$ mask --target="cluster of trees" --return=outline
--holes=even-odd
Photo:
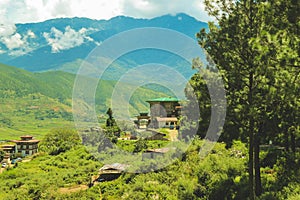
[[[7,117],[3,116],[0,114],[0,127],[4,126],[7,127],[12,127],[14,125],[11,119]]]
[[[50,155],[57,155],[63,152],[65,152],[81,144],[81,140],[76,130],[69,128],[57,128],[52,130],[47,134],[46,134],[39,146],[41,151],[47,152]]]
[[[249,198],[254,200],[256,196],[261,196],[265,189],[262,185],[261,174],[260,144],[271,144],[285,147],[285,161],[282,160],[284,166],[299,166],[299,152],[297,148],[300,144],[300,128],[299,124],[300,118],[300,101],[299,97],[300,89],[300,65],[299,54],[300,50],[299,25],[299,1],[291,0],[258,0],[237,1],[229,0],[205,0],[206,9],[217,21],[218,26],[213,23],[209,23],[209,32],[203,29],[197,34],[198,42],[207,51],[209,66],[202,66],[196,61],[193,66],[199,69],[200,73],[194,75],[190,82],[198,99],[201,114],[198,133],[203,138],[210,122],[211,110],[211,97],[206,86],[208,80],[214,82],[217,72],[221,75],[224,81],[227,101],[227,114],[223,132],[220,140],[226,142],[227,146],[231,146],[233,140],[240,140],[248,143]],[[294,175],[288,179],[299,183],[294,173],[299,173],[297,168],[284,176]],[[289,183],[285,180],[283,185]]]
[[[68,111],[62,110],[56,111],[52,109],[46,109],[48,110],[38,111],[34,111],[35,119],[39,120],[50,119],[57,118],[61,118],[68,121],[73,121],[73,116],[71,112],[66,112]]]

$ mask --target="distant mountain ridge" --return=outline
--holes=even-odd
[[[118,33],[135,28],[150,27],[158,27],[171,29],[182,33],[194,39],[196,34],[200,29],[208,27],[207,23],[198,21],[194,18],[182,13],[175,15],[166,15],[150,19],[138,19],[122,16],[115,17],[109,20],[94,20],[86,18],[65,18],[48,20],[44,22],[37,23],[21,24],[16,24],[16,31],[21,37],[24,45],[19,48],[9,49],[5,44],[0,42],[0,47],[3,51],[0,55],[0,59],[2,63],[21,68],[34,72],[54,70],[61,70],[75,73],[81,63],[91,51],[108,38]],[[183,74],[187,77],[194,73],[191,68],[190,64],[184,61],[172,60],[168,53],[164,55],[160,52],[151,52],[147,59],[147,62],[155,61],[155,62],[169,65],[181,70]],[[143,64],[145,52],[140,52],[126,57],[115,63],[119,71],[119,75],[128,69],[137,65]],[[113,72],[107,75],[107,79],[113,80],[117,80],[115,72],[117,70],[112,70]]]
[[[5,65],[0,63],[0,99],[10,99],[26,97],[26,96],[34,94],[39,94],[59,101],[64,104],[68,101],[67,105],[70,106],[70,102],[72,98],[72,93],[76,76],[77,75],[61,71],[51,71],[39,73],[34,73],[18,68]],[[131,104],[132,105],[131,109],[137,114],[141,110],[145,110],[148,106],[146,100],[153,97],[170,95],[169,91],[163,89],[159,87],[154,87],[149,85],[149,87],[142,87],[138,89],[133,97]],[[110,105],[109,103],[116,81],[102,80],[99,83],[95,96],[96,105],[99,111],[105,112]]]

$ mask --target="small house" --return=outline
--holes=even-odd
[[[38,152],[38,143],[41,141],[34,139],[33,140],[33,136],[27,135],[23,136],[21,136],[21,140],[12,140],[12,142],[16,143],[15,153],[20,153],[24,156],[28,155],[32,155]]]
[[[6,144],[1,146],[1,150],[5,152],[5,153],[12,154],[16,152],[16,145],[10,144]]]
[[[115,164],[105,164],[101,169],[100,167],[98,181],[110,181],[116,179],[122,175],[120,174],[123,174],[129,166],[129,165],[117,163],[113,163]]]
[[[163,98],[151,99],[147,101],[150,105],[150,110],[151,116],[150,120],[151,122],[150,126],[154,128],[162,128],[166,127],[169,128],[173,127],[173,128],[177,126],[179,116],[181,115],[181,111],[182,107],[179,103],[179,99],[171,97],[165,97]]]
[[[136,124],[137,125],[139,129],[147,128],[148,124],[149,126],[150,120],[150,116],[148,116],[148,112],[141,112],[140,115],[136,116],[137,117]]]
[[[148,132],[149,130],[152,134],[152,135],[145,138],[147,140],[169,140],[166,138],[166,134],[164,133],[159,132],[154,130],[155,129],[147,129]]]
[[[178,120],[176,117],[156,117],[155,120],[156,123],[158,128],[175,128],[177,126]]]
[[[142,159],[147,158],[151,158],[153,159],[158,157],[156,156],[162,156],[171,150],[170,148],[160,148],[156,149],[148,149],[144,151],[146,152],[144,152],[142,157],[144,158]]]

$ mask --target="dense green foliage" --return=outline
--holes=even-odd
[[[46,152],[51,155],[57,155],[61,153],[65,152],[82,143],[79,136],[76,130],[64,128],[58,128],[52,130],[48,133],[47,133],[43,139],[41,144],[40,145],[40,149],[45,152]]]
[[[1,185],[0,190],[0,199],[52,199],[60,195],[59,188],[69,187],[80,184],[87,184],[89,181],[92,175],[97,173],[97,168],[101,166],[98,162],[94,161],[91,155],[82,147],[77,146],[77,147],[68,152],[62,153],[56,156],[52,156],[42,153],[36,156],[34,156],[30,162],[18,163],[18,166],[14,168],[9,168],[4,173],[0,174]]]
[[[205,199],[212,195],[218,195],[222,188],[233,187],[228,183],[226,186],[223,182],[229,177],[232,181],[241,177],[244,170],[244,164],[247,157],[241,158],[245,153],[245,147],[241,144],[235,146],[226,151],[224,144],[218,144],[213,153],[208,157],[201,161],[198,155],[197,150],[202,142],[198,141],[190,149],[183,161],[178,160],[173,164],[167,168],[160,171],[146,174],[125,174],[120,178],[111,182],[102,182],[87,190],[64,194],[60,192],[60,188],[71,187],[75,185],[88,185],[90,181],[91,175],[96,174],[102,163],[93,160],[93,157],[84,148],[77,145],[68,151],[60,153],[59,155],[49,155],[42,153],[40,155],[34,156],[30,162],[20,163],[17,167],[12,168],[0,175],[1,180],[0,195],[2,199],[16,198],[21,199],[73,199],[99,199],[100,195],[104,199],[113,199],[122,197],[126,199],[131,199],[135,197],[138,199],[147,199],[156,197],[160,199],[193,199],[201,196]],[[220,186],[220,188],[214,189],[215,184]],[[230,171],[230,174],[226,174]]]
[[[206,87],[206,80],[213,82],[217,68],[224,81],[227,98],[227,117],[221,138],[229,147],[234,139],[249,143],[248,150],[249,157],[248,168],[249,193],[247,197],[254,200],[256,196],[261,196],[267,189],[262,181],[260,157],[260,145],[271,143],[285,148],[286,153],[284,157],[292,155],[290,159],[285,160],[286,164],[293,165],[298,162],[297,148],[300,142],[299,127],[299,109],[300,105],[299,96],[300,87],[299,76],[300,71],[299,62],[299,34],[295,31],[299,26],[299,15],[295,12],[300,3],[292,0],[288,1],[273,0],[267,1],[206,1],[206,8],[212,16],[216,17],[218,26],[210,22],[208,33],[203,29],[197,35],[199,44],[207,51],[209,60],[216,63],[205,68],[196,62],[194,66],[201,71],[191,79],[191,85],[195,89],[199,104],[200,112],[204,114],[205,118],[200,118],[198,134],[203,137],[208,127],[211,104],[210,95]],[[300,184],[295,175],[299,172],[295,169],[289,182]],[[288,182],[284,182],[279,189],[287,186]],[[287,172],[286,176],[291,175]]]
[[[247,153],[247,148],[243,143],[235,141],[231,147],[227,149],[225,143],[217,143],[211,153],[206,158],[200,158],[198,152],[202,145],[203,141],[196,139],[185,154],[167,167],[158,171],[141,174],[124,174],[119,178],[113,181],[105,182],[101,182],[89,188],[91,182],[92,176],[97,174],[98,169],[102,166],[85,148],[79,145],[75,146],[71,149],[58,155],[49,155],[45,153],[41,153],[32,157],[30,162],[20,162],[17,167],[10,168],[0,175],[0,199],[94,199],[133,199],[204,199],[245,199],[248,192],[248,176],[246,171],[248,158]],[[263,174],[262,179],[268,189],[263,199],[296,199],[300,194],[300,189],[299,185],[292,183],[280,189],[281,182],[286,175],[286,171],[296,166],[286,166],[281,164],[285,162],[278,162],[272,170],[268,166],[262,169]],[[268,155],[268,150],[263,153]],[[133,142],[130,148],[134,148]]]

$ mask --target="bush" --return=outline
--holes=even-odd
[[[76,146],[80,145],[82,143],[78,134],[75,130],[67,128],[58,128],[52,130],[47,134],[45,136],[43,140],[40,145],[40,149],[50,154],[51,155],[57,155],[63,152],[65,152],[71,149]]]

